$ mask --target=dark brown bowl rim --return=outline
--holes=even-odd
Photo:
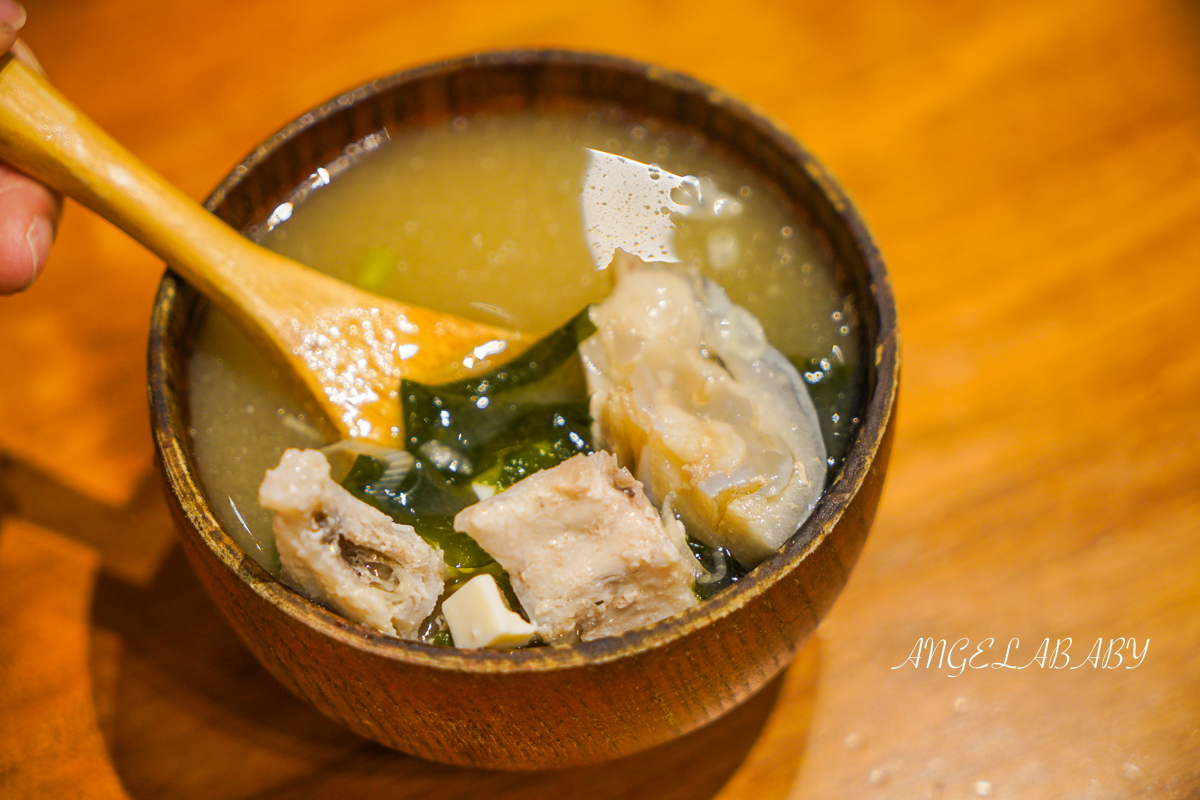
[[[156,452],[167,483],[177,497],[205,498],[205,503],[182,504],[191,526],[217,558],[259,596],[293,618],[346,645],[387,658],[433,669],[485,673],[533,672],[607,663],[673,643],[744,607],[788,575],[832,531],[864,483],[894,412],[899,370],[899,345],[893,291],[882,259],[866,227],[847,196],[827,170],[776,123],[748,105],[711,86],[682,74],[622,57],[562,49],[520,49],[479,53],[404,70],[354,88],[303,114],[260,145],[225,178],[204,204],[211,210],[277,148],[318,121],[403,83],[433,75],[534,63],[571,65],[615,72],[699,97],[753,127],[783,154],[801,166],[818,187],[838,221],[846,227],[865,266],[879,325],[874,347],[874,385],[869,388],[865,414],[838,475],[805,522],[776,553],[732,587],[678,615],[616,637],[574,644],[512,651],[447,649],[400,640],[355,624],[293,592],[251,559],[218,524],[199,480],[194,459],[183,447],[188,432],[173,423],[183,420],[183,400],[166,376],[182,371],[167,348],[167,325],[172,313],[195,292],[169,269],[164,273],[152,314],[149,354],[149,388]]]

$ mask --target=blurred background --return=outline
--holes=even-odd
[[[278,688],[225,628],[183,563],[154,473],[145,396],[145,339],[161,263],[99,218],[69,202],[46,273],[27,294],[0,300],[0,789],[4,797],[258,798],[323,797],[795,797],[1200,798],[1200,335],[1200,5],[1189,0],[985,0],[973,3],[768,0],[419,2],[29,0],[25,36],[56,86],[131,150],[199,201],[258,143],[298,115],[350,87],[412,65],[494,47],[559,46],[621,54],[686,72],[746,100],[783,124],[838,176],[879,240],[899,302],[903,366],[899,424],[887,487],[872,535],[845,592],[785,676],[732,715],[684,739],[614,765],[524,777],[441,767],[391,753],[341,732]],[[1000,660],[1012,638],[1022,670],[917,668],[905,660],[923,636],[986,648],[974,665]],[[1134,669],[1084,661],[1093,646],[1131,638],[1149,650]],[[1030,663],[1042,641],[1072,638],[1071,670]]]

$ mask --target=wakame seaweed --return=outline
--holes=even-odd
[[[509,577],[496,561],[469,535],[453,530],[453,517],[458,511],[478,500],[469,488],[451,486],[436,478],[431,480],[427,468],[418,460],[407,474],[396,484],[381,483],[380,479],[387,466],[382,460],[360,454],[341,483],[352,495],[385,513],[398,523],[411,525],[422,538],[431,545],[440,548],[449,571],[446,583],[446,589],[462,584],[479,573],[491,574],[508,600],[511,608],[519,610],[520,605],[512,589]],[[433,644],[453,645],[435,638]]]
[[[419,536],[442,550],[449,570],[448,589],[484,571],[493,575],[514,609],[519,608],[506,572],[470,537],[453,529],[454,515],[490,492],[499,492],[538,471],[554,467],[576,454],[593,452],[588,390],[577,346],[595,331],[586,309],[515,360],[474,378],[435,386],[402,379],[400,389],[407,448],[416,462],[402,478],[385,483],[381,480],[387,465],[376,458],[360,454],[341,483],[350,493],[387,514],[396,522],[413,526]],[[703,600],[747,574],[745,570],[724,548],[713,548],[689,537],[689,546],[713,580],[697,582],[693,591]],[[847,378],[837,373],[828,388],[841,388]]]
[[[825,445],[829,468],[826,472],[826,490],[836,477],[851,443],[858,424],[858,418],[846,419],[836,413],[829,413],[830,408],[858,408],[861,401],[861,388],[850,365],[825,358],[790,357],[790,361],[800,374],[807,386],[808,393],[818,413],[820,429]]]
[[[414,467],[392,484],[381,483],[386,464],[366,455],[358,457],[341,483],[350,493],[387,514],[397,522],[413,526],[420,537],[442,549],[451,571],[488,571],[493,559],[469,536],[453,530],[453,516],[478,500],[477,488],[498,492],[533,472],[552,467],[576,454],[593,452],[586,385],[577,346],[594,331],[586,309],[513,361],[470,379],[435,386],[402,379],[401,390],[407,448],[415,458]]]
[[[561,328],[538,342],[520,357],[485,374],[466,380],[434,386],[402,379],[400,387],[408,451],[414,455],[414,467],[400,478],[385,483],[382,478],[388,465],[367,455],[358,456],[342,484],[352,495],[387,514],[396,522],[412,526],[425,541],[441,549],[448,568],[447,590],[481,573],[492,574],[513,609],[521,609],[505,570],[469,536],[453,529],[454,515],[480,499],[477,490],[498,492],[536,471],[553,467],[574,455],[593,452],[587,390],[577,346],[595,331],[585,309]],[[443,630],[431,638],[432,643],[450,646],[449,633]]]
[[[428,385],[402,379],[400,389],[407,449],[443,463],[439,470],[455,481],[468,476],[503,449],[533,439],[546,439],[571,452],[591,452],[587,389],[578,355],[578,345],[595,331],[585,308],[559,329],[542,339],[517,359],[480,376],[441,385]],[[456,462],[443,451],[428,446],[433,441],[465,459]]]
[[[428,468],[418,459],[411,470],[395,484],[382,483],[380,479],[386,468],[384,461],[360,454],[341,483],[352,495],[385,513],[398,523],[410,525],[429,543],[442,549],[447,564],[454,568],[480,568],[493,560],[470,536],[453,530],[453,515],[478,500],[468,486],[460,487],[446,484],[439,478],[430,476]]]

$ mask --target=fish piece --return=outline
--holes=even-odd
[[[454,528],[471,536],[507,570],[516,596],[544,641],[557,643],[613,636],[676,614],[698,602],[692,590],[694,557],[681,549],[664,529],[661,517],[644,495],[640,483],[607,452],[573,456],[557,466],[533,474],[501,492],[461,511],[454,519]]]
[[[768,342],[756,317],[732,302],[718,285],[694,272],[647,263],[620,252],[613,262],[618,279],[610,297],[590,310],[597,332],[580,346],[589,385],[594,445],[610,451],[644,483],[648,498],[658,506],[673,492],[673,507],[693,535],[713,547],[725,547],[743,566],[752,567],[771,555],[798,529],[818,500],[825,480],[826,455],[814,406],[796,369]]]
[[[259,505],[274,512],[273,529],[283,569],[282,579],[313,600],[328,605],[346,617],[387,634],[410,639],[417,639],[419,625],[432,613],[444,587],[445,569],[441,551],[422,540],[411,526],[398,524],[381,512],[354,497],[330,478],[330,464],[319,450],[286,450],[278,467],[268,471],[259,491]]]

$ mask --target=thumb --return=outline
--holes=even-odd
[[[21,5],[13,0],[0,0],[0,53],[8,51],[17,39],[18,34],[26,22],[26,11]]]
[[[29,286],[44,266],[54,235],[58,217],[61,210],[61,198],[47,188],[5,164],[0,163],[0,295],[9,294]],[[13,55],[40,72],[40,66],[27,46],[17,38],[26,21],[26,10],[14,0],[0,0],[0,56],[11,50]]]

